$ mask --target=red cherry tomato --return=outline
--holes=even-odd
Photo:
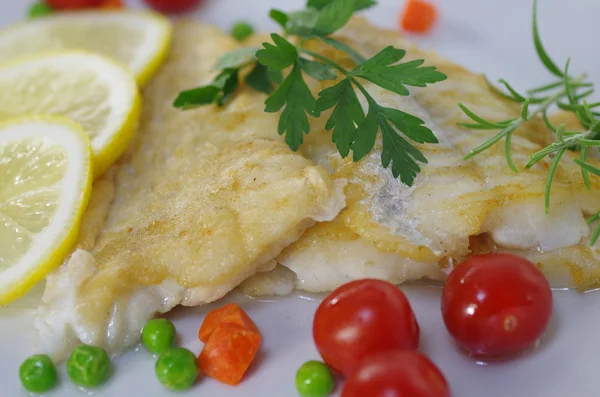
[[[346,382],[340,397],[450,397],[450,390],[444,377],[437,367],[425,356],[415,351],[403,351],[391,351],[380,353],[365,360],[363,364]]]
[[[313,337],[317,348],[325,362],[337,372],[349,376],[366,357],[384,351],[402,349],[417,349],[419,340],[419,327],[409,303],[403,292],[396,286],[385,281],[366,279],[351,282],[340,287],[327,296],[317,309],[313,325]]]
[[[103,0],[45,0],[46,4],[55,9],[80,9],[91,8],[100,6],[103,2]]]
[[[189,11],[195,8],[202,0],[145,0],[146,3],[151,7],[160,12],[167,13],[179,13]]]
[[[552,310],[552,296],[549,284],[543,274],[534,264],[523,258],[511,254],[493,253],[473,257],[460,264],[450,275],[443,290],[442,301],[442,312],[444,321],[449,332],[459,346],[474,356],[483,358],[506,357],[520,352],[534,344],[544,332],[550,319]]]

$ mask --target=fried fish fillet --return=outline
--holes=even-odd
[[[115,354],[137,342],[144,323],[157,313],[163,313],[180,304],[190,306],[200,305],[220,298],[254,273],[273,269],[275,257],[315,222],[332,220],[345,205],[343,190],[346,181],[331,178],[327,171],[289,149],[277,132],[277,116],[263,112],[265,96],[243,89],[226,108],[207,107],[185,112],[174,109],[171,104],[179,91],[209,82],[214,75],[211,69],[219,55],[239,46],[232,38],[215,28],[189,21],[179,23],[175,30],[173,49],[170,58],[144,94],[145,103],[141,125],[136,137],[119,165],[94,185],[92,202],[87,212],[79,247],[59,270],[48,278],[43,301],[36,315],[36,325],[41,336],[41,350],[63,360],[74,343],[82,342],[101,346]]]
[[[586,225],[586,218],[600,210],[600,178],[592,177],[592,189],[586,189],[578,166],[565,156],[559,167],[552,189],[550,212],[544,213],[544,194],[549,165],[548,158],[529,170],[516,173],[508,167],[503,144],[496,145],[468,161],[461,160],[471,150],[492,137],[497,131],[467,129],[457,126],[457,122],[470,122],[458,106],[460,102],[485,118],[497,120],[519,117],[520,106],[496,95],[488,88],[483,78],[431,52],[423,51],[394,32],[376,28],[359,18],[352,20],[336,37],[368,58],[390,45],[407,50],[405,60],[422,59],[447,74],[448,80],[422,88],[411,89],[411,97],[401,97],[369,83],[364,85],[370,94],[384,106],[396,108],[420,117],[439,139],[439,144],[416,145],[428,160],[412,187],[406,187],[380,166],[381,141],[369,156],[357,163],[341,159],[331,141],[330,132],[323,131],[322,120],[314,122],[304,151],[307,156],[331,169],[334,177],[350,180],[346,190],[347,206],[334,221],[318,224],[305,232],[301,239],[284,250],[276,260],[295,273],[296,278],[278,270],[284,277],[275,280],[271,274],[259,274],[247,282],[252,291],[267,293],[273,285],[282,291],[290,288],[281,283],[292,283],[296,288],[313,292],[328,291],[350,280],[365,277],[377,277],[396,283],[424,278],[443,280],[454,265],[473,253],[500,251],[513,252],[538,263],[555,287],[576,287],[582,290],[598,286],[600,282],[600,246],[589,247],[590,226]],[[530,155],[554,139],[541,120],[534,119],[515,132],[512,142],[512,159],[521,170]],[[346,55],[313,42],[313,48],[351,69],[354,65]]]

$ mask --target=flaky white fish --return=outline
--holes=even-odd
[[[292,152],[277,133],[277,115],[264,113],[264,96],[244,89],[223,110],[213,106],[183,112],[172,107],[173,100],[179,91],[207,83],[214,75],[211,69],[219,55],[238,47],[234,39],[218,29],[193,22],[182,22],[176,27],[172,52],[167,62],[144,94],[145,103],[140,130],[119,165],[94,186],[92,202],[86,215],[79,247],[63,267],[48,278],[46,290],[36,320],[42,350],[57,359],[65,358],[74,344],[81,342],[104,347],[111,353],[118,353],[138,342],[142,325],[156,314],[166,312],[177,305],[196,306],[219,299],[251,275],[274,268],[274,258],[316,221],[331,221],[345,205],[342,180],[333,180],[325,170],[299,154]]]

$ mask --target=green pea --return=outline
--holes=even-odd
[[[29,392],[40,393],[51,390],[57,383],[57,372],[53,362],[47,355],[33,355],[25,360],[21,365],[19,369],[19,373],[22,384]]]
[[[158,355],[162,353],[172,346],[175,340],[176,330],[172,322],[166,319],[152,319],[144,327],[142,331],[142,340],[144,345],[147,350]]]
[[[112,369],[111,361],[106,351],[98,347],[87,345],[79,345],[72,353],[67,362],[67,372],[72,382],[79,386],[90,388],[98,387],[107,381],[111,373]]]
[[[46,16],[51,14],[55,11],[52,7],[48,5],[43,1],[39,1],[34,3],[29,7],[28,13],[28,17],[34,19],[32,18],[36,18]]]
[[[254,32],[254,28],[248,22],[239,21],[233,25],[231,30],[231,34],[237,41],[242,41],[251,36]]]
[[[184,390],[189,388],[194,384],[199,372],[198,363],[195,355],[190,351],[184,348],[176,347],[178,348],[170,348],[161,355],[156,362],[155,371],[158,379],[163,386],[171,390]]]
[[[329,395],[334,390],[335,382],[332,372],[326,364],[318,361],[308,361],[299,368],[296,374],[296,386],[297,390],[302,397],[324,397]]]

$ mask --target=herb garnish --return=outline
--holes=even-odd
[[[600,175],[600,169],[586,162],[590,148],[600,147],[600,113],[593,110],[600,107],[600,103],[588,103],[585,99],[594,92],[593,84],[585,80],[585,75],[574,77],[569,74],[570,58],[566,63],[564,69],[560,69],[545,50],[540,37],[537,18],[537,0],[533,0],[533,40],[538,57],[549,72],[556,77],[556,81],[527,91],[526,95],[522,95],[503,79],[499,80],[506,90],[499,89],[486,80],[491,88],[496,94],[522,105],[520,117],[501,121],[486,120],[474,113],[462,104],[458,104],[463,111],[475,123],[458,123],[462,126],[473,129],[500,130],[495,136],[472,150],[463,158],[466,160],[484,151],[504,139],[507,163],[514,172],[519,172],[511,157],[511,138],[516,129],[529,120],[535,117],[541,117],[548,128],[554,132],[556,141],[539,151],[530,155],[524,169],[529,169],[546,157],[552,158],[546,182],[545,197],[545,211],[549,213],[551,187],[559,162],[567,150],[579,151],[579,159],[572,159],[580,167],[583,179],[587,188],[591,189],[589,173]],[[582,126],[586,129],[584,132],[568,131],[565,125],[555,126],[549,121],[548,112],[553,105],[563,110],[574,113]],[[591,245],[594,245],[600,236],[600,222],[591,237]],[[590,224],[600,219],[600,212],[587,219]],[[529,109],[533,105],[536,109]]]
[[[275,33],[271,35],[273,43],[263,43],[263,48],[244,48],[230,52],[220,57],[214,69],[222,72],[209,85],[181,92],[173,104],[183,110],[214,103],[222,107],[229,101],[240,83],[240,70],[252,68],[244,82],[256,90],[270,95],[265,104],[265,112],[281,112],[278,125],[278,133],[285,136],[286,142],[294,152],[303,144],[304,135],[309,133],[309,117],[319,117],[321,112],[334,108],[326,124],[326,130],[332,130],[332,139],[342,157],[347,157],[352,150],[353,161],[359,161],[373,149],[379,131],[382,135],[381,164],[387,168],[391,163],[392,174],[410,187],[420,170],[418,162],[427,163],[426,157],[409,141],[424,143],[438,143],[436,137],[420,118],[401,111],[379,105],[360,82],[365,79],[382,88],[404,96],[410,95],[407,86],[424,87],[429,84],[445,80],[446,76],[431,66],[423,66],[423,59],[399,64],[405,54],[405,50],[387,47],[370,59],[366,59],[347,45],[329,36],[345,25],[356,12],[376,5],[374,0],[309,0],[304,10],[286,13],[279,10],[271,10],[269,16],[283,28],[284,36]],[[347,54],[357,65],[349,71],[332,60],[304,47],[304,42],[316,39]],[[342,79],[336,84],[323,90],[315,98],[305,82],[306,75],[320,81]],[[368,106],[367,115],[362,109],[356,90],[364,97]],[[294,44],[287,38],[295,36],[300,44]],[[283,79],[283,70],[289,68],[290,72]]]

